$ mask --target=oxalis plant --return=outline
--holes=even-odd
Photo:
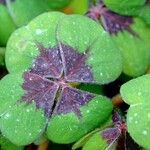
[[[105,1],[101,2],[100,2],[90,8],[87,14],[87,16],[94,20],[98,23],[102,25],[105,31],[108,32],[111,37],[117,46],[120,50],[122,54],[123,60],[123,73],[128,76],[133,77],[137,77],[144,74],[147,70],[150,64],[150,41],[149,43],[150,35],[150,29],[149,27],[143,20],[136,16],[124,16],[120,14],[114,12],[113,9],[109,9],[109,7],[107,7],[107,0]],[[129,10],[136,10],[137,2],[140,6],[140,2],[136,1],[128,1],[127,6],[122,2],[120,5],[120,0],[119,0],[115,2],[118,3],[114,6],[118,8],[122,4],[125,10],[123,11],[128,12],[128,7],[132,9]],[[112,4],[113,7],[113,1],[109,3]],[[132,2],[135,4],[133,6]]]
[[[78,15],[67,15],[57,12],[52,12],[50,13],[44,13],[33,20],[26,26],[20,28],[12,34],[7,44],[5,61],[9,74],[4,77],[0,82],[0,129],[3,135],[13,143],[19,145],[26,145],[36,141],[39,141],[44,137],[54,142],[66,144],[74,142],[78,140],[86,134],[102,124],[109,118],[112,112],[112,102],[107,97],[79,89],[81,83],[87,85],[99,85],[108,83],[115,80],[120,74],[122,70],[122,58],[120,52],[111,39],[108,33],[98,24],[94,21],[86,17]]]

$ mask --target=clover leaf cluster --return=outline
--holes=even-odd
[[[5,47],[0,47],[0,68],[5,70],[0,76],[3,77],[0,81],[0,145],[3,150],[15,149],[22,150],[24,146],[32,143],[36,144],[40,144],[47,140],[60,144],[75,144],[71,147],[74,150],[82,147],[82,150],[96,150],[116,149],[120,146],[119,142],[123,142],[123,148],[127,149],[130,148],[128,140],[132,141],[135,149],[149,149],[150,133],[150,106],[149,102],[150,96],[150,77],[149,73],[150,59],[150,16],[150,0],[127,0],[123,1],[119,0],[105,0],[91,1],[88,12],[84,16],[75,14],[67,15],[61,12],[63,7],[67,6],[72,0],[0,0],[0,46],[8,45]],[[73,8],[77,1],[75,1],[64,11],[76,12],[86,10],[87,2],[83,7]],[[49,10],[60,10],[58,11],[44,12]],[[32,12],[27,10],[33,10]]]
[[[48,139],[58,143],[70,143],[77,140],[90,131],[104,122],[110,116],[112,109],[112,104],[110,100],[104,96],[99,95],[78,89],[78,85],[82,84],[103,84],[108,83],[116,79],[120,74],[122,70],[122,63],[121,54],[106,32],[98,24],[86,17],[78,15],[72,15],[68,16],[62,13],[54,12],[49,13],[44,13],[36,18],[27,25],[15,31],[10,38],[6,50],[6,65],[9,72],[1,81],[0,88],[0,98],[1,102],[0,113],[0,127],[1,131],[9,140],[18,145],[25,145],[35,141],[44,135],[46,135]]]

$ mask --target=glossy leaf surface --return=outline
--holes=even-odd
[[[2,102],[2,106],[0,110],[0,127],[2,132],[14,143],[21,145],[27,144],[37,140],[42,134],[46,132],[50,140],[60,143],[70,143],[76,141],[88,132],[106,120],[112,112],[112,104],[108,98],[84,91],[72,87],[73,83],[78,84],[82,83],[93,84],[101,84],[108,83],[116,79],[120,74],[122,70],[122,62],[121,55],[109,36],[98,24],[86,17],[78,15],[72,15],[68,16],[57,12],[43,14],[36,18],[27,25],[15,31],[9,40],[6,52],[6,64],[10,74],[3,78],[0,85],[0,99]],[[17,139],[12,138],[16,131]]]
[[[128,82],[121,87],[121,93],[122,97],[126,103],[128,103],[130,106],[127,116],[127,123],[128,131],[133,139],[140,145],[141,145],[146,148],[149,148],[150,134],[150,129],[149,125],[150,121],[150,113],[149,115],[150,109],[150,105],[149,100],[150,96],[149,92],[150,88],[150,75],[145,75],[138,78],[132,80]]]
[[[146,2],[146,0],[132,0],[134,1],[127,0],[122,0],[124,1],[120,0],[104,0],[104,4],[111,10],[120,14],[125,15],[134,16],[138,15],[139,12],[143,5],[144,6]]]

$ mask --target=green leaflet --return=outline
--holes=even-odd
[[[139,76],[143,74],[147,71],[147,69],[150,64],[150,44],[149,40],[150,36],[150,30],[149,26],[145,24],[142,20],[138,18],[134,18],[134,22],[131,26],[132,31],[136,33],[138,35],[131,35],[133,34],[127,31],[121,32],[120,31],[117,35],[113,35],[112,37],[120,50],[121,50],[123,58],[123,72],[127,75],[132,76],[130,77],[135,77]]]
[[[7,1],[6,5],[8,9],[8,11],[13,20],[15,24],[19,27],[28,23],[30,20],[44,12],[49,10],[50,8],[47,2],[45,1],[47,0],[40,1],[42,0],[16,0],[13,2]]]
[[[129,0],[104,0],[104,3],[109,9],[122,15],[137,16],[139,14],[140,10],[144,5],[146,1],[147,0],[131,0],[133,1]]]
[[[144,103],[149,101],[146,101],[150,98],[149,91],[150,85],[149,87],[150,83],[150,75],[145,75],[140,77],[139,77],[128,82],[121,87],[121,94],[125,102],[131,105],[134,105]]]
[[[5,138],[1,135],[0,136],[0,142],[1,150],[23,150],[24,148],[25,147],[15,145],[10,142],[9,140]]]
[[[150,134],[150,126],[149,128],[150,120],[150,103],[148,102],[149,103],[144,103],[140,105],[140,104],[136,106],[132,105],[131,105],[127,115],[127,123],[128,131],[133,139],[140,145],[146,148],[149,148]]]
[[[148,6],[143,7],[140,12],[139,15],[149,26],[150,24],[150,5],[146,5]]]
[[[51,46],[52,47],[56,45],[55,29],[58,21],[59,17],[63,16],[63,14],[58,12],[54,12],[50,13],[45,13],[41,15],[36,18],[31,22],[30,22],[28,26],[20,28],[13,33],[13,36],[11,36],[8,42],[6,53],[5,58],[6,56],[6,65],[9,72],[14,72],[22,70],[24,71],[30,68],[34,60],[38,55],[39,54],[39,50],[37,46],[38,43],[42,43],[47,48]],[[54,37],[52,38],[49,37]],[[16,43],[15,45],[13,44]]]
[[[0,89],[1,92],[0,97],[1,104],[0,105],[0,117],[1,115],[0,122],[0,128],[2,133],[12,142],[18,145],[24,145],[32,143],[35,140],[44,132],[45,125],[46,123],[43,111],[39,110],[37,111],[34,104],[32,104],[28,105],[23,102],[21,102],[21,98],[23,95],[23,89],[20,87],[23,81],[21,72],[16,74],[11,74],[6,76],[1,80]]]
[[[97,96],[90,102],[86,105],[82,107],[81,106],[81,111],[82,117],[80,118],[77,117],[74,113],[58,115],[56,117],[55,114],[53,118],[53,115],[48,125],[47,132],[48,137],[53,141],[59,143],[71,143],[78,140],[79,139],[84,136],[87,132],[92,130],[94,126],[94,128],[99,127],[103,122],[107,120],[110,115],[112,111],[112,105],[108,98],[101,96]],[[60,139],[61,136],[61,141]]]
[[[10,16],[6,7],[0,4],[0,46],[5,46],[5,43],[6,45],[8,39],[11,34],[16,28],[16,27],[11,17]]]
[[[75,143],[73,144],[72,149],[73,150],[75,150],[81,147],[83,147],[87,142],[88,144],[88,142],[95,134],[99,134],[99,135],[98,140],[101,140],[99,138],[101,138],[100,134],[100,130],[101,131],[107,127],[112,125],[112,118],[111,117],[106,121],[108,122],[106,122],[99,127],[101,128],[96,128],[96,129],[90,132],[84,136]],[[96,148],[98,146],[99,148],[99,145],[102,145],[100,144],[97,145],[97,146],[95,145]],[[103,141],[100,142],[104,143],[104,139]]]
[[[150,95],[149,93],[150,89],[150,75],[145,75],[138,78],[132,80],[124,84],[121,88],[121,93],[122,97],[126,103],[128,103],[130,106],[129,110],[127,114],[127,123],[128,131],[134,140],[140,145],[146,148],[149,148],[150,134],[150,125],[149,127],[150,121],[150,113],[149,115],[150,109],[150,101],[149,103]]]
[[[1,131],[9,140],[15,144],[20,145],[26,145],[31,143],[37,139],[44,131],[45,130],[46,122],[43,112],[38,110],[38,112],[34,104],[27,105],[25,104],[17,104],[5,112],[5,114],[2,114],[0,121],[0,125]],[[14,136],[15,134],[15,138]]]
[[[107,144],[105,140],[101,138],[103,137],[100,136],[100,132],[98,132],[92,136],[85,144],[82,149],[83,150],[104,150],[107,146]]]
[[[16,74],[10,74],[6,76],[2,79],[1,78],[0,85],[0,92],[1,90],[0,99],[1,102],[0,107],[0,113],[1,115],[11,108],[12,106],[16,104],[16,102],[20,100],[22,95],[23,95],[24,92],[22,88],[21,87],[22,82],[23,84],[22,74],[20,73]]]
[[[97,131],[100,131],[100,128],[96,128],[96,129],[87,134],[80,139],[76,142],[73,144],[72,149],[73,150],[75,150],[83,146],[96,132],[97,134]]]

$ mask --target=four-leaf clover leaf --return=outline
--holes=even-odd
[[[0,130],[9,140],[18,145],[24,145],[33,142],[44,134],[51,140],[58,143],[70,143],[76,141],[88,132],[102,123],[108,118],[112,110],[112,103],[108,98],[78,89],[74,85],[79,85],[80,83],[89,84],[101,84],[108,83],[116,79],[120,75],[122,68],[120,53],[111,40],[108,34],[95,22],[86,17],[78,15],[65,15],[62,13],[53,12],[49,13],[45,13],[37,17],[26,26],[19,29],[12,34],[8,43],[6,53],[6,64],[9,74],[2,79],[0,85]]]

